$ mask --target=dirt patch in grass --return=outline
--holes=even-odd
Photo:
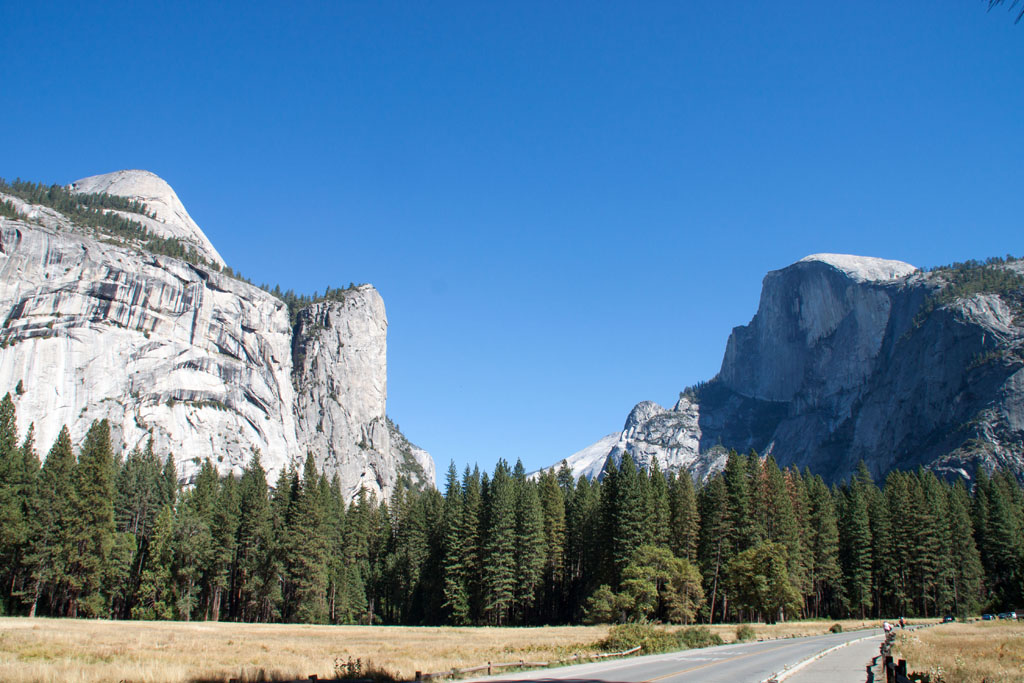
[[[908,672],[918,672],[929,676],[931,683],[949,682],[966,683],[1024,683],[1024,623],[1008,621],[978,622],[950,623],[898,634],[893,656],[907,660]]]

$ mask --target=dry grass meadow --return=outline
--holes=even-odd
[[[932,683],[946,682],[967,683],[1024,683],[1024,623],[1011,621],[976,621],[968,623],[952,623],[899,634],[893,656],[907,660],[908,671],[928,674]]]
[[[0,618],[0,681],[15,683],[43,681],[93,682],[106,681],[183,682],[197,680],[226,680],[237,676],[256,681],[261,675],[302,678],[314,673],[322,678],[333,676],[336,661],[360,659],[408,681],[416,671],[433,672],[494,662],[552,661],[578,653],[597,653],[596,642],[607,636],[607,626],[515,628],[393,627],[278,625],[196,622],[144,622],[55,619]],[[817,621],[753,626],[760,639],[825,633],[835,621]],[[735,640],[736,624],[710,627],[727,642]],[[877,622],[843,621],[844,630],[880,626]]]

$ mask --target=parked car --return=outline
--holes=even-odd
[[[1016,612],[1005,612],[998,614],[998,619],[1016,619]]]
[[[982,616],[982,620],[993,620],[995,619],[994,615],[990,614],[983,614]]]
[[[955,617],[951,615],[947,615],[942,618],[942,623],[954,622],[955,621]]]

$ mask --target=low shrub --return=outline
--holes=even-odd
[[[644,654],[650,654],[722,644],[721,638],[705,627],[695,627],[683,629],[673,632],[648,624],[631,623],[613,626],[607,637],[598,643],[598,648],[611,652],[621,652],[640,646]]]
[[[837,623],[836,623],[829,629],[831,633],[841,633],[843,632],[843,628],[841,624]]]
[[[756,634],[753,628],[747,624],[741,624],[736,631],[736,640],[742,642],[753,640],[756,638]]]
[[[676,635],[681,637],[687,648],[698,648],[724,644],[720,636],[710,631],[707,627],[701,626],[687,628],[676,633]]]

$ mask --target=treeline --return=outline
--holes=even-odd
[[[304,294],[298,294],[292,289],[282,291],[279,285],[272,286],[262,283],[259,287],[285,303],[289,312],[290,323],[294,326],[299,312],[303,309],[315,303],[326,301],[345,301],[347,293],[358,286],[351,282],[347,288],[332,288],[328,286],[322,295],[316,290],[312,295]]]
[[[599,481],[575,480],[565,466],[529,479],[522,465],[499,461],[492,474],[448,469],[445,491],[401,489],[386,503],[361,493],[346,505],[338,480],[327,481],[308,456],[302,471],[288,470],[270,488],[257,454],[239,477],[222,477],[206,462],[190,488],[179,490],[173,466],[148,448],[121,456],[112,450],[107,422],[95,422],[75,454],[65,428],[40,466],[31,431],[19,442],[11,395],[0,401],[0,603],[6,613],[132,619],[227,620],[266,622],[517,625],[642,620],[685,623],[825,617],[934,616],[1021,607],[1024,570],[1024,495],[1010,473],[979,474],[972,494],[961,483],[947,484],[927,471],[891,473],[879,488],[862,467],[849,483],[829,489],[818,475],[779,468],[773,458],[731,453],[724,471],[697,487],[688,476],[639,468],[628,454]]]

